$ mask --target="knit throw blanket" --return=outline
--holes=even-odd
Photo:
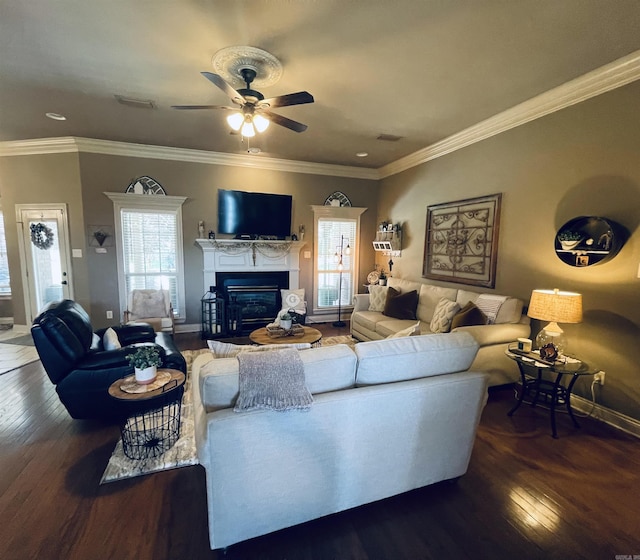
[[[285,411],[295,409],[309,409],[313,399],[305,384],[304,368],[297,349],[286,349],[263,352],[252,352],[242,353],[237,356],[239,363],[239,395],[234,408],[235,412],[249,411],[255,409],[270,409],[278,411]]]

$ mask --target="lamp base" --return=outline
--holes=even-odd
[[[546,325],[537,335],[535,340],[538,350],[547,344],[553,344],[557,351],[559,356],[564,354],[567,346],[566,338],[565,338],[564,333],[557,324],[552,322]]]
[[[331,324],[335,327],[344,327],[346,326],[346,322],[342,321],[336,321]]]

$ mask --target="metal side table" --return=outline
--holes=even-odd
[[[565,407],[575,427],[580,428],[571,406],[571,396],[574,385],[580,376],[597,374],[599,369],[585,362],[572,357],[565,357],[566,361],[545,362],[536,354],[519,352],[515,347],[511,347],[504,353],[518,364],[522,385],[517,402],[512,409],[508,412],[508,416],[512,416],[527,397],[531,396],[531,406],[535,407],[539,402],[549,405],[552,436],[558,439],[556,424],[556,409],[558,405]],[[537,375],[531,375],[531,370],[535,370]],[[568,384],[564,384],[565,378],[569,379]]]

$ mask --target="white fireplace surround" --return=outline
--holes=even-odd
[[[256,272],[289,271],[289,289],[299,289],[300,251],[305,243],[301,241],[275,241],[259,240],[255,241],[226,239],[222,240],[196,239],[196,244],[203,250],[203,291],[207,291],[210,286],[216,286],[216,272]]]

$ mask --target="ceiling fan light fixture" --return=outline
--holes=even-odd
[[[256,131],[251,120],[247,119],[242,126],[241,131],[242,136],[246,138],[250,138],[255,136],[256,132]]]
[[[244,122],[244,117],[240,112],[235,112],[227,116],[227,122],[231,128],[235,131],[239,131],[241,129]]]
[[[269,120],[261,115],[257,114],[253,116],[253,124],[257,132],[261,133],[265,131],[269,126]]]

